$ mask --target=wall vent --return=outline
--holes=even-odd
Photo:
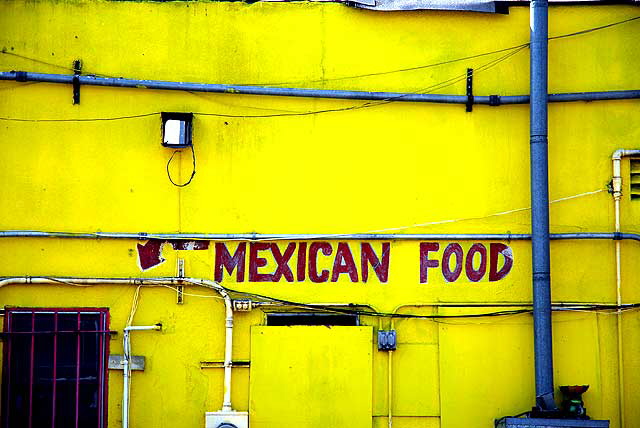
[[[630,158],[630,188],[629,192],[631,200],[640,200],[640,158]]]

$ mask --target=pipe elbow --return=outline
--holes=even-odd
[[[640,156],[640,150],[622,149],[618,149],[612,153],[612,160],[617,161],[621,161],[622,157],[631,156]]]
[[[623,155],[624,151],[624,149],[618,149],[614,151],[612,155],[612,160],[615,161],[620,161]]]

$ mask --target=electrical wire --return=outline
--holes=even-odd
[[[461,222],[476,220],[481,220],[493,217],[502,216],[520,212],[529,211],[532,207],[523,207],[504,211],[498,212],[480,216],[466,217],[433,221],[401,226],[369,230],[362,232],[354,232],[357,234],[370,234],[404,230],[422,227]],[[607,189],[600,189],[586,192],[578,194],[560,198],[549,201],[550,205],[556,203],[571,200],[604,192]],[[290,238],[284,237],[280,238],[276,237],[270,237],[268,238],[256,238],[248,239],[244,238],[228,239],[226,241],[250,241],[254,242],[267,241],[275,241],[290,240]],[[328,239],[341,237],[355,233],[346,232],[348,233],[338,233],[332,234],[314,235],[315,239],[323,238]]]
[[[235,118],[268,118],[281,117],[304,116],[328,113],[351,111],[356,110],[375,107],[395,102],[410,95],[431,93],[467,79],[466,78],[466,73],[458,75],[425,88],[403,94],[398,96],[376,101],[371,101],[358,105],[341,108],[327,109],[303,112],[289,113],[279,113],[259,115],[241,115],[198,112],[193,113],[196,115]],[[497,65],[523,50],[525,48],[521,48],[480,66],[473,72],[480,72],[485,71]]]
[[[432,315],[425,315],[405,314],[371,311],[366,311],[332,307],[329,305],[316,305],[286,300],[260,294],[235,290],[225,287],[223,287],[227,292],[240,295],[266,300],[272,302],[280,303],[285,305],[313,310],[351,315],[383,317],[394,318],[429,319],[466,318],[476,318],[502,316],[524,314],[533,312],[533,310],[527,308],[503,310],[483,313],[444,315],[440,314]],[[629,304],[619,307],[616,305],[580,305],[576,310],[592,309],[592,311],[611,310],[627,310],[640,308],[640,303]],[[573,308],[567,306],[562,309],[568,311]],[[486,307],[495,307],[490,304],[486,304]],[[552,310],[559,310],[557,307]],[[198,284],[196,281],[191,283]],[[354,304],[354,307],[359,306]]]
[[[329,304],[314,304],[291,301],[257,293],[240,291],[225,287],[218,283],[216,287],[184,277],[183,282],[214,290],[221,288],[228,293],[281,304],[287,306],[302,308],[314,311],[334,313],[348,315],[411,319],[427,319],[436,321],[442,319],[482,318],[487,317],[501,317],[532,313],[531,303],[513,304],[490,303],[482,304],[460,304],[442,305],[434,304],[434,306],[449,307],[484,307],[488,308],[495,307],[513,306],[516,308],[490,312],[444,315],[443,314],[427,315],[392,313],[373,310],[369,311],[336,307]],[[599,312],[604,311],[626,311],[640,309],[640,303],[622,304],[624,305],[605,304],[559,303],[555,303],[551,305],[553,311]],[[141,287],[150,285],[137,285],[133,298],[131,311],[126,324],[131,325],[138,306]],[[41,277],[46,279],[72,286],[78,286],[81,284],[74,284],[72,278],[62,281],[52,277]],[[174,287],[161,283],[163,279],[144,279],[159,284],[150,286],[162,286],[177,291]],[[182,293],[187,296],[212,298],[218,296],[212,296],[186,293]],[[351,303],[349,307],[354,308],[362,307],[364,305]]]
[[[321,82],[388,74],[428,68],[460,61],[508,51],[510,53],[478,68],[481,69],[497,60],[496,64],[529,46],[529,42],[505,48],[431,64],[382,72],[363,74],[329,79],[261,84],[265,86],[272,85],[272,86],[290,83]],[[298,116],[304,116],[325,113],[348,111],[381,105],[393,101],[393,98],[376,102],[371,102],[361,105],[335,109],[331,109],[303,112],[282,113],[261,115],[242,115],[211,113],[196,113],[203,116],[211,116],[231,118],[264,118]],[[85,122],[118,120],[145,117],[160,114],[158,112],[144,114],[103,118],[69,119],[28,119],[0,117],[0,121],[33,122]],[[631,18],[587,29],[547,38],[549,40],[557,40],[582,35],[639,20],[640,16]],[[68,70],[74,69],[66,67],[32,58],[4,50],[0,53],[18,57]],[[455,77],[428,88],[440,89],[460,81]],[[401,98],[410,94],[421,93],[429,93],[418,91],[396,97]],[[97,76],[112,77],[107,75],[92,74]],[[464,77],[460,76],[460,80],[467,77],[465,73]]]
[[[132,325],[134,317],[138,307],[139,299],[140,295],[141,285],[138,285],[134,293],[131,309],[129,316],[127,320],[126,327],[128,327]]]
[[[173,180],[170,173],[170,165],[175,155],[181,151],[179,150],[175,150],[169,159],[166,165],[166,170],[169,180],[174,186],[179,187],[184,187],[190,184],[194,177],[196,173],[196,158],[194,149],[193,144],[189,145],[192,155],[192,172],[188,181],[182,184],[178,184],[175,182]]]
[[[153,116],[162,114],[160,112],[152,112],[150,113],[146,113],[133,115],[121,116],[110,117],[96,118],[80,118],[58,119],[34,119],[16,118],[0,117],[0,121],[28,122],[86,122],[109,121],[113,121],[127,119],[132,119]]]
[[[327,78],[310,80],[296,81],[255,84],[266,86],[277,86],[289,84],[312,83],[319,83],[333,81],[345,80],[384,75],[425,69],[472,59],[521,48],[529,47],[530,42],[526,42],[520,44],[492,51],[485,52],[468,56],[456,58],[439,62],[416,66],[392,70],[331,78]],[[549,37],[548,40],[557,40],[582,35],[631,22],[640,19],[640,15],[631,18],[587,29],[561,35]]]
[[[433,92],[444,88],[466,79],[466,72],[424,88],[398,96],[376,101],[372,101],[357,105],[353,105],[348,107],[301,112],[262,114],[255,115],[233,114],[202,112],[194,112],[193,115],[218,117],[225,118],[264,118],[287,117],[316,115],[326,113],[343,112],[375,107],[388,104],[399,100],[410,95],[420,93],[424,94]],[[31,119],[0,117],[0,121],[31,122],[84,122],[107,121],[138,118],[151,116],[160,114],[160,112],[152,112],[143,114],[102,118],[59,119]],[[507,53],[501,57],[488,62],[477,68],[477,73],[487,70],[506,60],[524,49],[524,47],[515,51]]]
[[[354,79],[398,73],[426,69],[490,55],[527,47],[531,44],[526,42],[517,45],[477,54],[454,58],[449,60],[398,69],[337,77],[309,80],[305,80],[282,82],[259,83],[251,85],[270,86],[278,86],[288,84],[311,83],[318,83],[343,80]],[[636,16],[627,19],[595,27],[555,36],[548,37],[549,41],[573,37],[594,32],[639,20],[640,16]],[[38,63],[70,71],[74,71],[73,67],[64,66],[8,51],[4,48],[0,53],[17,57]],[[106,77],[115,77],[113,76],[89,72],[83,72],[90,75]]]

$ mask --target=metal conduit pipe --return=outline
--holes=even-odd
[[[62,277],[16,277],[14,278],[7,278],[0,280],[0,288],[6,285],[13,284],[66,284],[93,285],[108,284],[131,285],[145,285],[149,286],[160,285],[183,285],[185,282],[202,286],[213,289],[219,293],[224,301],[226,311],[225,324],[225,349],[224,372],[224,393],[222,411],[232,411],[231,396],[231,383],[233,324],[233,307],[231,299],[229,295],[224,288],[214,281],[196,278],[105,278],[84,278]],[[135,330],[135,326],[128,329]],[[123,407],[123,419],[125,409]]]
[[[634,156],[640,156],[640,150],[633,150],[617,149],[612,156],[613,170],[612,185],[614,205],[614,212],[615,222],[614,229],[616,233],[620,232],[621,225],[620,218],[620,202],[622,194],[622,186],[621,161],[623,157]],[[619,308],[617,312],[617,327],[618,375],[620,427],[624,428],[625,424],[624,415],[624,370],[622,326],[622,312]],[[615,247],[616,279],[616,303],[618,307],[622,304],[621,287],[621,245],[619,240],[616,240]]]
[[[167,240],[195,240],[228,241],[237,240],[241,241],[312,240],[439,240],[531,240],[531,234],[513,234],[509,233],[487,234],[458,234],[452,233],[434,234],[287,234],[233,233],[180,233],[176,234],[166,233],[130,233],[106,232],[84,233],[17,230],[15,231],[0,231],[0,238],[57,238],[80,239],[125,239],[146,240],[150,239]],[[633,240],[640,241],[640,234],[632,233],[595,233],[586,232],[582,233],[558,233],[549,235],[551,240],[580,240],[584,239],[621,240]]]
[[[122,410],[122,428],[129,428],[129,403],[131,379],[131,371],[130,364],[131,354],[130,331],[151,331],[153,330],[160,331],[162,327],[160,323],[152,326],[129,326],[125,327],[123,335],[123,352],[124,356],[123,363],[123,387]]]
[[[554,398],[551,307],[550,263],[549,210],[548,157],[548,108],[547,104],[548,90],[548,0],[532,0],[530,4],[530,132],[531,215],[532,223],[532,272],[533,294],[534,348],[536,392],[536,405],[542,412],[557,409]]]
[[[73,84],[74,79],[78,79],[80,85],[161,90],[172,90],[196,92],[221,93],[231,94],[338,99],[369,100],[458,104],[468,104],[469,98],[465,95],[451,95],[364,91],[307,89],[303,88],[288,88],[236,85],[184,82],[99,77],[90,75],[70,75],[37,73],[21,71],[0,72],[0,80],[24,82],[39,82],[65,84]],[[640,90],[625,90],[621,91],[610,91],[567,93],[549,94],[549,102],[593,101],[608,100],[635,99],[640,98]],[[492,95],[488,96],[474,96],[473,104],[496,106],[510,104],[528,104],[530,100],[530,95],[519,95],[509,96]]]

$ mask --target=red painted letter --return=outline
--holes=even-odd
[[[358,282],[358,275],[357,270],[349,245],[344,242],[339,242],[334,261],[331,282],[337,282],[340,274],[344,273],[348,273],[352,282]]]
[[[263,242],[250,242],[249,269],[249,282],[268,282],[273,280],[273,274],[264,274],[258,273],[258,268],[263,267],[267,265],[267,259],[262,257],[258,257],[258,252],[266,250],[271,248],[271,244]]]
[[[317,254],[320,249],[325,256],[331,255],[332,251],[332,248],[330,244],[326,242],[314,242],[310,245],[309,252],[309,279],[313,282],[319,283],[320,282],[327,282],[329,275],[329,270],[323,270],[320,275],[318,275],[317,268]]]
[[[283,255],[280,250],[277,244],[273,242],[272,246],[271,246],[275,261],[277,264],[277,268],[273,275],[273,281],[278,282],[283,275],[288,282],[293,282],[294,279],[293,274],[288,264],[295,250],[296,244],[294,243],[289,243]]]
[[[390,242],[382,243],[382,263],[369,243],[361,243],[361,261],[362,281],[366,283],[368,279],[368,267],[370,263],[380,282],[385,283],[388,281],[388,275],[390,259]]]
[[[472,245],[472,246],[467,254],[465,268],[468,279],[473,282],[479,282],[486,273],[487,259],[487,252],[486,248],[483,244],[477,243]],[[476,253],[480,253],[480,265],[478,270],[474,270],[473,265],[473,258]]]
[[[300,282],[305,280],[306,263],[306,259],[307,243],[303,242],[298,244],[298,248],[297,271],[297,281]]]
[[[244,282],[246,246],[245,241],[239,244],[233,256],[230,255],[225,243],[218,242],[215,246],[215,250],[216,252],[215,257],[214,278],[216,282],[221,282],[223,278],[223,268],[226,269],[228,274],[230,275],[237,266],[236,279],[237,282]]]
[[[428,268],[439,267],[439,261],[433,260],[428,259],[429,252],[439,250],[439,243],[420,243],[420,283],[427,283],[428,277]]]
[[[443,254],[442,263],[442,272],[444,277],[447,282],[452,282],[456,281],[459,277],[462,271],[463,261],[463,251],[461,246],[457,243],[450,243],[445,249]],[[456,257],[455,268],[452,272],[450,269],[450,258],[454,253]]]
[[[513,265],[513,253],[510,247],[501,243],[490,243],[490,258],[489,281],[497,281],[503,279],[510,271]],[[504,256],[504,264],[500,270],[497,269],[498,261],[498,255],[501,254]]]

